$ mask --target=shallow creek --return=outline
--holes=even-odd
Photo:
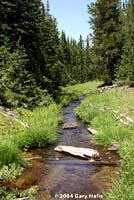
[[[50,200],[55,199],[59,200],[66,199],[72,200],[81,199],[91,199],[89,200],[97,199],[95,200],[103,199],[103,193],[107,191],[109,187],[113,184],[113,180],[117,179],[118,177],[117,173],[118,169],[118,165],[105,165],[97,163],[91,163],[87,160],[84,160],[80,158],[74,157],[68,154],[55,152],[54,149],[57,145],[65,145],[79,147],[92,148],[98,150],[102,158],[102,160],[110,163],[114,162],[116,164],[119,159],[118,154],[111,152],[107,151],[104,147],[98,145],[94,145],[92,141],[92,137],[87,130],[85,125],[77,119],[74,113],[74,109],[80,104],[81,98],[74,102],[67,107],[64,108],[61,113],[63,117],[63,123],[70,123],[74,122],[78,124],[78,127],[73,129],[62,129],[62,125],[59,126],[58,133],[58,139],[56,143],[46,149],[39,149],[33,150],[25,154],[28,157],[38,157],[41,159],[36,159],[31,161],[31,166],[25,170],[21,177],[16,181],[15,186],[22,189],[26,188],[32,185],[39,185],[39,190],[37,196],[37,200]]]

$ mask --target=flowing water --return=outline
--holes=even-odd
[[[62,110],[63,119],[63,123],[72,123],[74,122],[78,124],[77,128],[71,129],[62,129],[62,125],[59,126],[58,133],[58,139],[56,143],[48,148],[44,150],[38,149],[34,151],[31,151],[30,156],[40,156],[42,159],[32,161],[32,164],[15,183],[17,187],[24,188],[28,187],[31,185],[37,184],[39,186],[39,190],[37,196],[37,200],[50,200],[55,199],[59,200],[66,199],[72,200],[81,199],[103,199],[103,194],[111,185],[113,180],[118,178],[117,177],[116,173],[118,169],[117,165],[105,165],[97,163],[91,163],[87,160],[83,160],[79,158],[63,153],[54,152],[54,148],[58,145],[62,145],[80,147],[91,148],[95,149],[99,151],[103,161],[116,163],[119,159],[117,154],[112,152],[108,152],[104,147],[92,144],[92,137],[87,130],[85,125],[79,121],[76,117],[74,113],[74,109],[80,104],[81,98],[74,102],[69,106]]]

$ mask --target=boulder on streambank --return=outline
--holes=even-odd
[[[101,159],[100,158],[100,155],[98,151],[93,149],[85,148],[78,147],[68,146],[66,146],[60,145],[56,147],[55,150],[55,151],[68,153],[74,156],[80,157],[88,160],[92,159],[97,160]]]

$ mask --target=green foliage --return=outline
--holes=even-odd
[[[45,107],[39,107],[33,110],[34,111],[21,110],[23,109],[20,110],[21,116],[22,119],[27,122],[30,126],[30,128],[24,129],[20,128],[18,133],[13,137],[14,142],[18,145],[20,149],[28,149],[34,147],[43,147],[53,143],[56,139],[56,132],[59,120],[60,120],[59,114],[59,110],[57,106],[54,104],[49,105],[51,106]]]
[[[11,48],[8,44],[4,44],[6,45],[0,47],[0,55],[1,61],[0,66],[1,70],[0,75],[0,96],[1,96],[0,100],[0,104],[9,107],[25,106],[30,107],[34,107],[37,105],[47,105],[51,100],[50,96],[48,95],[46,90],[42,90],[36,83],[33,77],[26,69],[27,57],[25,53],[25,51],[22,47],[18,47],[18,49],[11,52]]]
[[[16,117],[16,119],[21,120],[28,123],[30,127],[31,128],[27,128],[23,126],[11,117],[11,118],[5,117],[2,123],[3,123],[2,129],[3,133],[0,135],[1,139],[0,146],[0,165],[8,165],[11,163],[17,163],[21,165],[25,164],[21,159],[19,155],[20,150],[23,149],[27,149],[35,147],[44,147],[50,144],[54,143],[57,137],[56,132],[58,124],[58,122],[62,119],[59,115],[59,107],[55,104],[51,104],[50,106],[46,107],[40,107],[36,108],[32,111],[27,110],[25,109],[19,108],[16,110],[20,113]]]
[[[114,1],[109,0],[107,1],[103,0],[99,0],[94,3],[93,3],[89,6],[88,7],[88,11],[91,16],[90,19],[90,23],[92,27],[93,31],[93,43],[92,52],[93,56],[91,58],[95,69],[96,77],[105,79],[105,77],[115,78],[114,77],[114,73],[116,65],[119,61],[121,52],[122,44],[122,34],[121,30],[122,28],[121,24],[120,11],[121,13],[120,6],[120,1],[118,0],[112,0]]]
[[[9,139],[5,139],[0,141],[0,165],[9,165],[10,163],[17,162],[15,163],[21,162],[19,155],[18,156],[19,151],[18,146],[10,140],[12,139],[10,137]]]
[[[130,1],[126,2],[124,10],[124,27],[126,36],[125,38],[123,50],[123,54],[122,54],[120,63],[118,65],[116,72],[116,76],[118,80],[121,80],[134,81],[134,38],[133,34],[134,30],[134,1],[132,0],[128,0]]]
[[[116,76],[117,80],[121,80],[134,81],[134,57],[133,59],[134,51],[134,45],[133,47],[134,41],[130,40],[129,40],[127,41],[126,41],[125,45],[124,45],[122,58],[119,66],[117,67],[116,72]]]
[[[32,187],[22,191],[17,189],[11,190],[13,191],[9,191],[4,187],[0,188],[0,199],[3,200],[9,200],[13,199],[11,200],[15,199],[13,200],[20,198],[29,197],[30,200],[34,200],[36,199],[35,196],[37,192],[38,189],[37,186],[32,186]]]
[[[14,117],[8,117],[4,116],[4,120],[0,120],[1,124],[3,128],[2,132],[3,132],[0,136],[1,137],[0,148],[0,177],[1,181],[5,182],[14,180],[17,176],[21,175],[22,172],[26,163],[22,159],[20,156],[20,150],[25,149],[25,150],[34,147],[43,147],[53,143],[57,139],[56,132],[58,123],[61,118],[59,115],[59,108],[56,104],[52,104],[47,107],[40,107],[36,108],[32,111],[20,108],[17,108],[16,111],[19,114],[16,114],[15,119],[22,120],[26,122],[30,125],[30,128],[26,128],[21,125],[18,121],[14,120]],[[15,199],[23,197],[28,197],[32,200],[34,200],[37,192],[37,187],[32,187],[32,188],[22,191],[15,189],[10,191],[5,188],[0,188],[0,199],[8,200]],[[0,118],[2,119],[3,114]],[[5,129],[5,134],[4,132]]]
[[[15,163],[11,164],[7,165],[9,166],[5,165],[3,165],[0,169],[0,179],[4,181],[4,182],[11,181],[15,179],[16,179],[16,177],[21,175],[24,169],[22,166],[18,165]]]
[[[114,188],[109,191],[106,195],[106,199],[109,200],[113,199],[114,200],[122,199],[125,200],[125,199],[132,200],[134,199],[134,173],[133,168],[134,158],[133,153],[134,155],[134,137],[130,137],[132,138],[125,139],[125,140],[122,144],[119,151],[121,158],[122,158],[121,165],[120,175],[121,179],[116,184]]]
[[[133,190],[134,180],[133,164],[134,162],[133,156],[134,150],[133,144],[134,140],[134,125],[130,123],[126,126],[119,121],[120,116],[125,116],[133,118],[134,114],[133,109],[133,102],[134,96],[133,89],[129,88],[124,89],[120,88],[115,90],[107,91],[103,93],[94,94],[89,96],[83,100],[81,105],[76,109],[76,114],[91,126],[99,132],[95,135],[94,139],[97,143],[102,144],[106,146],[110,145],[113,142],[120,142],[119,154],[121,158],[121,163],[120,178],[119,182],[116,182],[113,187],[106,195],[106,199],[109,200],[113,199],[114,200],[122,199],[123,200],[132,200],[134,196]]]
[[[94,92],[97,87],[100,83],[101,82],[91,81],[93,82],[89,82],[81,84],[71,85],[73,86],[62,87],[61,90],[60,94],[57,99],[57,102],[62,106],[66,106],[74,100],[78,99],[80,96],[85,95],[89,93],[90,93]]]

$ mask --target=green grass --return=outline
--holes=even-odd
[[[9,139],[3,139],[5,140],[1,140],[0,143],[0,165],[7,165],[14,162],[18,163],[21,160],[19,156],[19,150],[18,146]]]
[[[30,128],[25,128],[25,131],[24,129],[14,136],[15,142],[16,143],[17,143],[20,149],[27,148],[27,149],[35,147],[44,147],[55,142],[55,141],[57,137],[56,133],[59,120],[61,119],[59,115],[59,109],[57,105],[55,104],[51,104],[50,106],[46,107],[40,107],[35,109],[31,112],[26,110],[21,110],[21,119],[29,124]]]
[[[119,120],[120,114],[126,116],[130,117],[134,119],[134,89],[125,87],[121,87],[123,88],[114,89],[110,91],[106,91],[103,93],[93,94],[84,99],[82,103],[76,110],[76,113],[81,119],[89,124],[89,126],[97,130],[98,134],[93,139],[98,143],[107,146],[115,141],[120,143],[119,153],[122,161],[121,164],[121,169],[120,173],[121,179],[111,191],[106,195],[106,199],[111,200],[109,199],[118,200],[134,200],[134,174],[133,170],[134,162],[134,125],[130,124],[127,126],[122,124]]]
[[[57,99],[58,103],[62,106],[66,106],[73,101],[77,99],[81,96],[89,93],[95,91],[97,86],[101,84],[101,82],[91,81],[93,82],[89,82],[81,84],[71,85],[73,86],[62,87],[61,90],[60,94]]]
[[[42,147],[46,147],[46,146],[56,141],[57,133],[56,135],[58,124],[61,119],[59,112],[59,106],[53,103],[47,107],[40,107],[36,108],[32,111],[20,108],[16,110],[18,114],[14,118],[9,116],[4,116],[1,112],[0,115],[0,171],[0,180],[4,182],[10,182],[18,177],[22,172],[27,163],[20,156],[21,150],[27,150],[33,148]],[[28,189],[23,191],[13,189],[15,190],[10,191],[5,188],[0,188],[0,199],[7,200],[16,199],[19,197],[28,197],[32,200],[34,200],[37,189],[36,187],[32,187]],[[23,126],[16,120],[20,120],[27,123],[29,125],[29,129]]]
[[[120,200],[118,199],[125,200],[133,200],[134,198],[134,155],[134,136],[130,138],[129,138],[124,141],[123,142],[119,149],[120,155],[122,159],[121,163],[120,178],[119,182],[117,182],[114,185],[113,189],[112,189],[106,194],[107,200]]]
[[[23,109],[19,109],[17,110],[19,114],[15,117],[18,119],[28,123],[30,127],[30,128],[23,127],[21,124],[9,117],[9,118],[3,120],[1,124],[2,128],[2,131],[0,135],[1,139],[0,144],[0,165],[7,165],[14,162],[19,162],[19,159],[21,162],[21,157],[20,159],[19,154],[20,150],[25,149],[27,149],[35,147],[43,147],[53,143],[56,139],[57,137],[56,133],[59,120],[61,119],[59,115],[59,107],[55,104],[51,104],[50,106],[46,107],[39,107],[31,111]],[[2,119],[2,114],[1,117]]]

